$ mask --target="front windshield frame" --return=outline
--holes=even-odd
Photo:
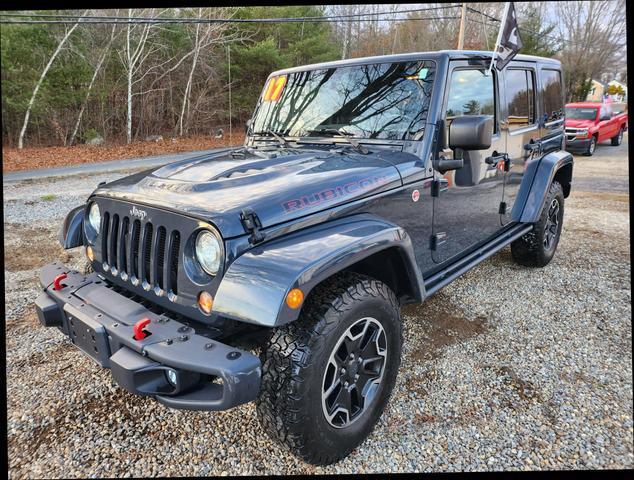
[[[249,126],[248,137],[254,139],[273,138],[272,131],[285,138],[297,140],[321,138],[336,139],[350,139],[385,143],[419,141],[423,139],[432,105],[438,72],[438,61],[428,58],[417,58],[408,60],[365,63],[358,63],[347,65],[326,65],[320,68],[282,70],[271,74],[264,86]],[[386,123],[407,126],[399,130],[371,129],[359,127],[358,117],[352,117],[350,123],[327,124],[323,128],[324,118],[309,125],[302,116],[306,114],[308,109],[301,111],[294,121],[303,120],[302,128],[293,123],[290,128],[270,128],[280,126],[271,121],[272,112],[284,105],[286,89],[294,75],[315,76],[331,73],[330,79],[336,80],[335,75],[348,73],[351,68],[363,73],[362,80],[368,79],[370,83],[355,90],[346,90],[347,97],[336,97],[349,99],[354,92],[359,92],[356,98],[365,99],[371,95],[360,96],[370,90],[368,86],[383,76],[394,83],[384,83],[385,92],[397,91],[403,97],[387,101],[392,111],[387,110],[375,114],[378,120],[385,117],[385,111],[391,113],[394,120]],[[278,102],[266,102],[264,97],[270,82],[281,76],[287,76],[287,81]],[[345,104],[333,100],[331,110],[325,109],[328,119],[335,118]],[[315,95],[317,99],[316,110],[322,109],[318,96],[331,93],[334,85],[338,88],[339,84],[333,84],[323,93],[318,91]],[[418,88],[412,88],[401,83],[405,81],[415,81]],[[267,103],[271,105],[267,111],[263,113]],[[297,91],[307,88],[304,83]],[[413,78],[425,71],[424,76]],[[367,109],[377,108],[374,103]],[[378,99],[383,102],[387,95]],[[355,72],[356,78],[360,77],[360,73]],[[388,77],[389,72],[393,73],[393,77]],[[402,78],[396,73],[403,73]],[[278,118],[285,118],[282,113]],[[402,85],[409,88],[398,88]],[[369,70],[374,76],[368,75]],[[361,116],[368,112],[363,111]]]
[[[596,119],[599,108],[595,107],[565,107],[565,117],[569,119],[576,120],[594,120]],[[581,113],[583,111],[592,111],[592,116],[584,115],[582,117]],[[573,115],[572,112],[577,112]]]

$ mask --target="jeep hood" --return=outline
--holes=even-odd
[[[248,150],[237,148],[223,150],[171,163],[154,170],[150,170],[126,177],[102,186],[95,191],[95,195],[119,199],[141,205],[150,205],[178,212],[211,222],[219,229],[225,239],[245,234],[240,218],[241,211],[248,207],[256,213],[265,228],[401,186],[401,178],[395,162],[412,162],[413,155],[400,152],[380,152],[364,155],[350,151],[294,149],[279,149],[272,151]]]

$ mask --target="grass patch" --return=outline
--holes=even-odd
[[[44,195],[40,196],[41,200],[47,201],[51,201],[56,199],[58,197],[54,194],[46,194]]]

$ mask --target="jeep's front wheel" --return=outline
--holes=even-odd
[[[560,183],[553,181],[550,186],[539,220],[534,225],[534,229],[511,243],[511,251],[513,259],[521,265],[532,267],[544,267],[552,260],[558,244],[563,224],[564,206],[564,198],[563,189]]]
[[[402,326],[399,306],[395,295],[384,283],[361,275],[346,273],[316,288],[309,297],[298,320],[276,329],[262,353],[262,384],[260,394],[256,402],[258,415],[264,428],[270,436],[284,444],[294,453],[309,463],[323,465],[335,462],[345,457],[368,436],[384,410],[394,386],[400,362],[402,341]]]

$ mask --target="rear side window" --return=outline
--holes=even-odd
[[[563,97],[561,75],[559,71],[545,69],[541,71],[543,89],[542,92],[545,122],[550,122],[562,119],[564,114],[563,105]]]
[[[448,123],[455,117],[469,115],[489,115],[494,116],[494,125],[497,125],[495,114],[494,80],[492,75],[486,75],[484,70],[470,69],[457,69],[452,72],[450,81],[447,105],[446,116]]]
[[[534,76],[532,71],[524,69],[512,69],[507,71],[506,76],[506,87],[508,103],[508,110],[509,130],[521,128],[535,123]]]

